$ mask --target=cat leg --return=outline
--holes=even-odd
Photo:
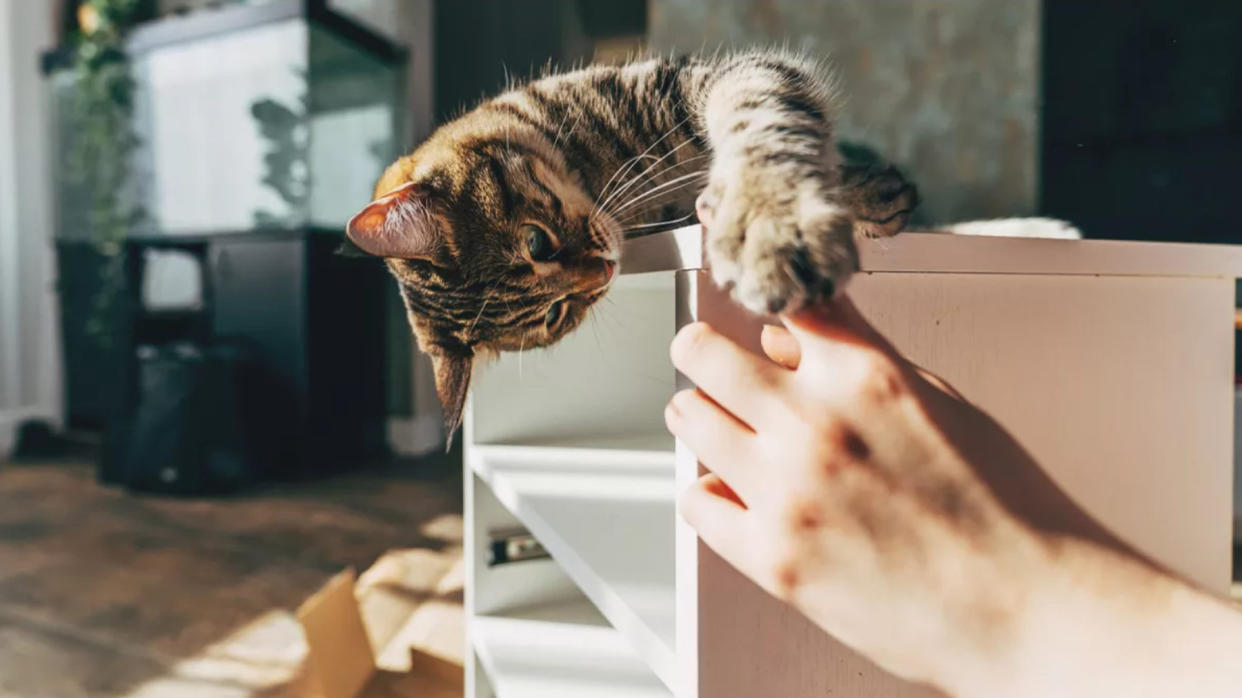
[[[838,169],[839,184],[835,196],[854,216],[854,233],[856,237],[890,237],[903,231],[920,200],[916,187],[905,179],[894,166],[868,165],[843,165]]]
[[[857,269],[857,253],[853,236],[853,216],[837,194],[836,151],[832,141],[831,93],[812,65],[796,58],[762,53],[729,57],[698,67],[692,101],[696,104],[713,153],[709,182],[696,205],[713,221],[707,231],[706,254],[715,282],[730,290],[737,301],[759,314],[786,311],[830,297]]]

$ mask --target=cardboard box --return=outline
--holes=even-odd
[[[308,649],[304,682],[307,693],[324,698],[459,698],[463,693],[462,653],[464,649],[464,623],[460,603],[460,564],[446,570],[443,555],[429,551],[401,551],[384,556],[357,582],[353,570],[342,571],[302,604],[296,615],[305,632]]]

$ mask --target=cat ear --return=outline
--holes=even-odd
[[[351,258],[359,258],[374,259],[374,256],[366,252],[360,248],[347,237],[342,239],[341,244],[335,249],[334,254],[339,256]]]
[[[437,352],[431,354],[437,392],[442,405],[444,420],[446,443],[446,452],[451,445],[453,436],[462,421],[465,402],[470,382],[474,355],[467,350],[463,352]]]
[[[444,241],[430,210],[428,197],[417,183],[410,182],[375,200],[352,218],[347,225],[347,238],[362,251],[374,256],[410,259],[431,259],[437,257]]]

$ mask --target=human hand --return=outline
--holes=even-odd
[[[809,309],[784,320],[788,329],[766,327],[762,343],[768,358],[753,355],[701,323],[683,328],[672,345],[673,363],[700,388],[677,393],[666,411],[666,423],[710,471],[682,496],[681,513],[710,547],[766,590],[796,607],[818,625],[896,674],[962,695],[1016,695],[1012,670],[1019,648],[1029,648],[1032,599],[1045,584],[1067,536],[1117,551],[1126,549],[1070,501],[1011,437],[944,383],[907,362],[862,317],[846,298],[828,306]]]

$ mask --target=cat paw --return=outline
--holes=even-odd
[[[839,170],[839,183],[835,198],[851,212],[855,220],[856,234],[863,237],[886,237],[898,234],[905,228],[920,199],[916,187],[911,183],[893,166],[873,165],[843,165]]]
[[[761,188],[712,184],[699,197],[696,206],[707,227],[706,255],[714,281],[731,292],[735,300],[753,312],[772,314],[791,311],[830,298],[859,267],[853,235],[854,222],[848,210],[825,195],[826,188],[817,183],[782,191]]]

